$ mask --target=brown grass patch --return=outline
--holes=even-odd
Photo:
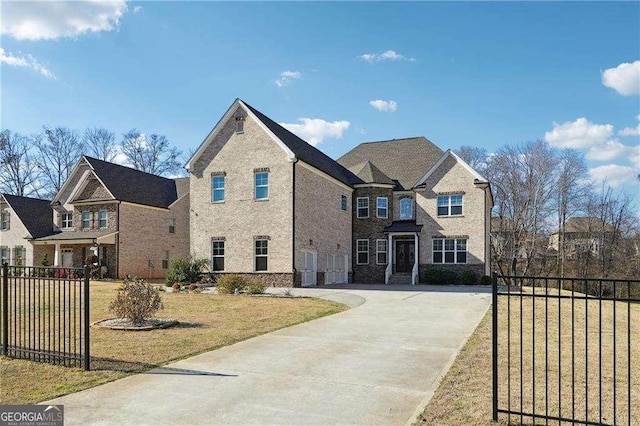
[[[0,404],[17,404],[34,403],[91,387],[132,374],[142,372],[163,364],[231,344],[272,331],[345,310],[346,306],[330,301],[307,298],[290,298],[233,296],[187,293],[165,293],[163,297],[164,309],[157,314],[161,317],[177,319],[181,324],[172,328],[141,332],[92,328],[91,333],[91,371],[0,357]],[[108,306],[115,296],[118,283],[91,282],[91,322],[112,317],[108,310]]]
[[[547,411],[550,415],[599,421],[601,413],[603,423],[614,424],[613,397],[614,393],[613,374],[616,360],[616,424],[628,424],[627,373],[628,369],[627,338],[631,340],[631,424],[640,424],[640,361],[636,358],[640,350],[640,305],[631,304],[631,334],[627,334],[628,320],[626,303],[616,302],[616,317],[614,326],[613,313],[614,302],[591,300],[548,299],[524,297],[520,307],[520,297],[499,297],[499,408],[507,408],[510,401],[511,410],[520,410],[520,358],[522,362],[523,389],[522,412],[533,412],[534,399],[536,413]],[[421,424],[454,425],[492,425],[492,400],[491,311],[489,311],[457,358],[419,419]],[[509,399],[507,371],[511,371],[511,390]],[[508,416],[500,414],[500,424],[508,424]],[[511,424],[520,424],[520,417],[511,416]],[[548,358],[545,357],[545,340],[549,346]],[[533,423],[531,418],[523,417],[524,424]],[[614,328],[616,333],[615,359],[613,339]],[[602,342],[602,361],[600,364],[600,338]],[[600,369],[602,369],[602,389],[599,382]],[[524,321],[520,330],[520,312]],[[520,352],[520,335],[524,336]],[[602,397],[602,412],[600,412],[600,393]],[[602,327],[598,320],[602,311]],[[508,346],[508,330],[512,336]],[[572,358],[572,346],[576,349]],[[557,405],[560,394],[561,406]]]

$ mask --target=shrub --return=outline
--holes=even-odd
[[[230,274],[228,275],[224,275],[218,278],[216,285],[219,294],[233,294],[237,288],[239,291],[243,291],[247,285],[247,280],[242,276],[234,274]]]
[[[492,280],[491,276],[485,275],[483,275],[480,280],[480,284],[483,285],[492,285]]]
[[[264,280],[260,278],[254,278],[247,280],[247,283],[245,287],[245,291],[250,294],[263,294],[268,286]]]
[[[158,290],[143,280],[126,280],[109,307],[109,311],[113,312],[120,318],[126,318],[136,325],[144,324],[145,320],[152,318],[158,310],[163,309],[162,301]]]
[[[461,273],[460,279],[462,284],[465,285],[476,285],[478,282],[478,276],[476,272],[470,270],[466,270]]]
[[[197,282],[201,279],[203,270],[208,266],[208,259],[194,259],[191,257],[182,257],[180,258],[176,258],[172,260],[169,270],[167,272],[165,281],[168,286],[176,282],[183,283],[193,283]]]
[[[173,283],[172,287],[174,291],[180,291],[181,287],[181,284],[178,282],[174,282],[176,283]]]
[[[435,284],[442,285],[451,284],[455,284],[458,279],[458,274],[454,271],[443,269],[432,268],[426,271],[425,276],[425,281],[429,284]]]
[[[194,283],[190,284],[188,288],[190,291],[194,291],[199,289],[198,285]]]

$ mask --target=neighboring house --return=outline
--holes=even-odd
[[[588,255],[592,257],[599,257],[607,236],[611,235],[615,233],[615,229],[612,225],[605,223],[600,219],[595,217],[574,217],[567,220],[564,227],[564,252],[567,259],[572,260]],[[560,242],[561,233],[556,229],[549,237],[549,247],[557,251],[561,251]]]
[[[18,265],[30,266],[34,264],[34,252],[33,239],[42,237],[53,233],[52,211],[49,200],[38,199],[5,194],[0,194],[0,263],[8,263],[12,265]]]
[[[83,156],[51,203],[55,233],[34,240],[35,250],[34,263],[38,264],[46,253],[54,266],[81,267],[92,252],[98,256],[101,265],[106,267],[106,276],[115,277],[136,276],[142,278],[164,278],[172,258],[187,256],[189,252],[189,198],[187,178],[170,179],[146,173],[127,167]]]
[[[451,151],[444,152],[423,137],[361,144],[336,162],[238,98],[202,143],[187,164],[190,175],[191,215],[190,248],[195,257],[209,257],[214,274],[233,273],[259,275],[276,285],[311,285],[352,281],[378,283],[401,282],[418,283],[418,274],[432,267],[446,267],[460,270],[471,269],[481,274],[489,273],[489,224],[492,199],[489,183]]]

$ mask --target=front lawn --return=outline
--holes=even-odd
[[[321,299],[260,297],[186,293],[167,293],[162,295],[164,308],[157,316],[180,320],[180,326],[159,330],[134,332],[91,328],[91,371],[0,357],[0,404],[20,404],[35,403],[91,387],[193,355],[235,343],[255,336],[345,310],[347,306]],[[113,317],[108,311],[108,306],[115,296],[118,283],[91,282],[91,322]]]

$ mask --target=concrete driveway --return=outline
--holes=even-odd
[[[489,287],[394,287],[350,285],[313,289],[294,289],[295,294],[337,300],[354,307],[345,312],[274,332],[165,366],[157,369],[53,400],[47,403],[64,404],[66,425],[110,424],[114,425],[277,424],[333,424],[401,425],[411,420],[430,398],[460,349],[488,309],[491,297]]]

